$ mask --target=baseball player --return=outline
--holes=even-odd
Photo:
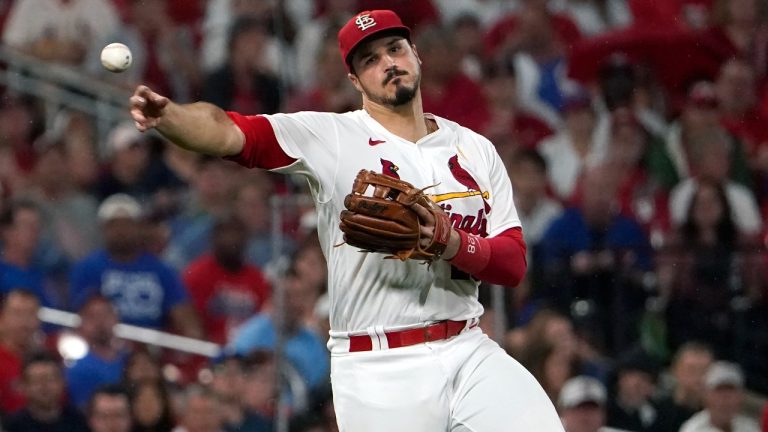
[[[339,427],[342,432],[426,431],[479,432],[520,431],[550,432],[563,430],[554,407],[536,380],[476,326],[483,311],[477,295],[479,281],[515,286],[526,272],[525,249],[508,175],[491,142],[454,122],[423,112],[420,90],[421,62],[408,29],[392,11],[376,10],[356,14],[338,33],[339,46],[351,83],[362,94],[362,109],[341,114],[315,112],[246,116],[203,103],[179,105],[141,85],[130,99],[131,113],[139,131],[155,128],[169,140],[188,150],[229,158],[243,165],[306,176],[318,211],[318,232],[329,267],[331,378]],[[427,266],[416,260],[385,259],[382,253],[363,252],[347,243],[339,226],[347,195],[360,169],[368,169],[425,189],[451,221],[444,252]],[[435,217],[422,209],[416,209],[422,222],[420,241],[428,245],[435,233]]]

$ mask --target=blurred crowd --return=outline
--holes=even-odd
[[[491,301],[495,287],[481,286],[482,327],[533,373],[558,407],[567,431],[768,431],[768,407],[762,420],[742,415],[745,394],[768,394],[768,165],[768,4],[763,0],[387,0],[386,7],[395,10],[410,27],[423,67],[422,94],[426,111],[452,119],[492,140],[510,175],[528,249],[528,275],[519,287],[506,287],[504,304]],[[152,133],[140,134],[131,123],[116,124],[106,137],[99,136],[94,118],[9,89],[0,90],[0,419],[6,431],[270,431],[283,408],[289,411],[291,432],[336,431],[329,383],[327,274],[306,181],[185,152]],[[342,112],[360,108],[360,97],[347,81],[335,38],[339,28],[357,11],[384,7],[376,0],[0,0],[0,32],[4,47],[129,90],[141,82],[179,102],[201,100],[247,114],[308,110]],[[212,359],[120,339],[112,331],[118,322],[216,342],[223,354]],[[133,49],[133,67],[122,75],[102,71],[97,58],[101,47],[118,40]],[[80,325],[72,331],[37,319],[41,307],[77,313]],[[272,354],[280,343],[286,361],[276,364]]]

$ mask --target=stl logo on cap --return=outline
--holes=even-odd
[[[360,15],[356,18],[355,23],[360,29],[362,32],[376,25],[376,21],[371,17],[369,13],[365,13]]]

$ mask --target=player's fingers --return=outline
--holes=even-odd
[[[145,132],[147,129],[147,127],[143,124],[137,121],[134,121],[134,124],[138,131],[139,130],[141,132]]]
[[[129,105],[132,107],[138,108],[142,108],[146,106],[146,99],[143,97],[138,95],[134,95],[129,98]]]
[[[169,99],[156,93],[152,92],[149,97],[153,104],[157,106],[158,108],[162,108],[166,106],[169,102]]]
[[[418,204],[412,204],[411,207],[417,214],[422,222],[427,225],[434,225],[434,218],[432,214],[426,209],[422,206]]]
[[[147,121],[147,117],[144,115],[143,111],[139,108],[134,108],[130,110],[131,118],[132,116],[133,120],[139,122],[144,123]]]
[[[152,91],[148,86],[144,85],[138,85],[134,93],[136,95],[147,97]]]

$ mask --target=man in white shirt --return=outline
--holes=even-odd
[[[760,432],[759,426],[756,421],[740,413],[742,407],[744,395],[744,377],[738,366],[728,362],[719,361],[712,364],[704,378],[705,388],[704,403],[705,409],[696,414],[683,424],[679,432]]]

